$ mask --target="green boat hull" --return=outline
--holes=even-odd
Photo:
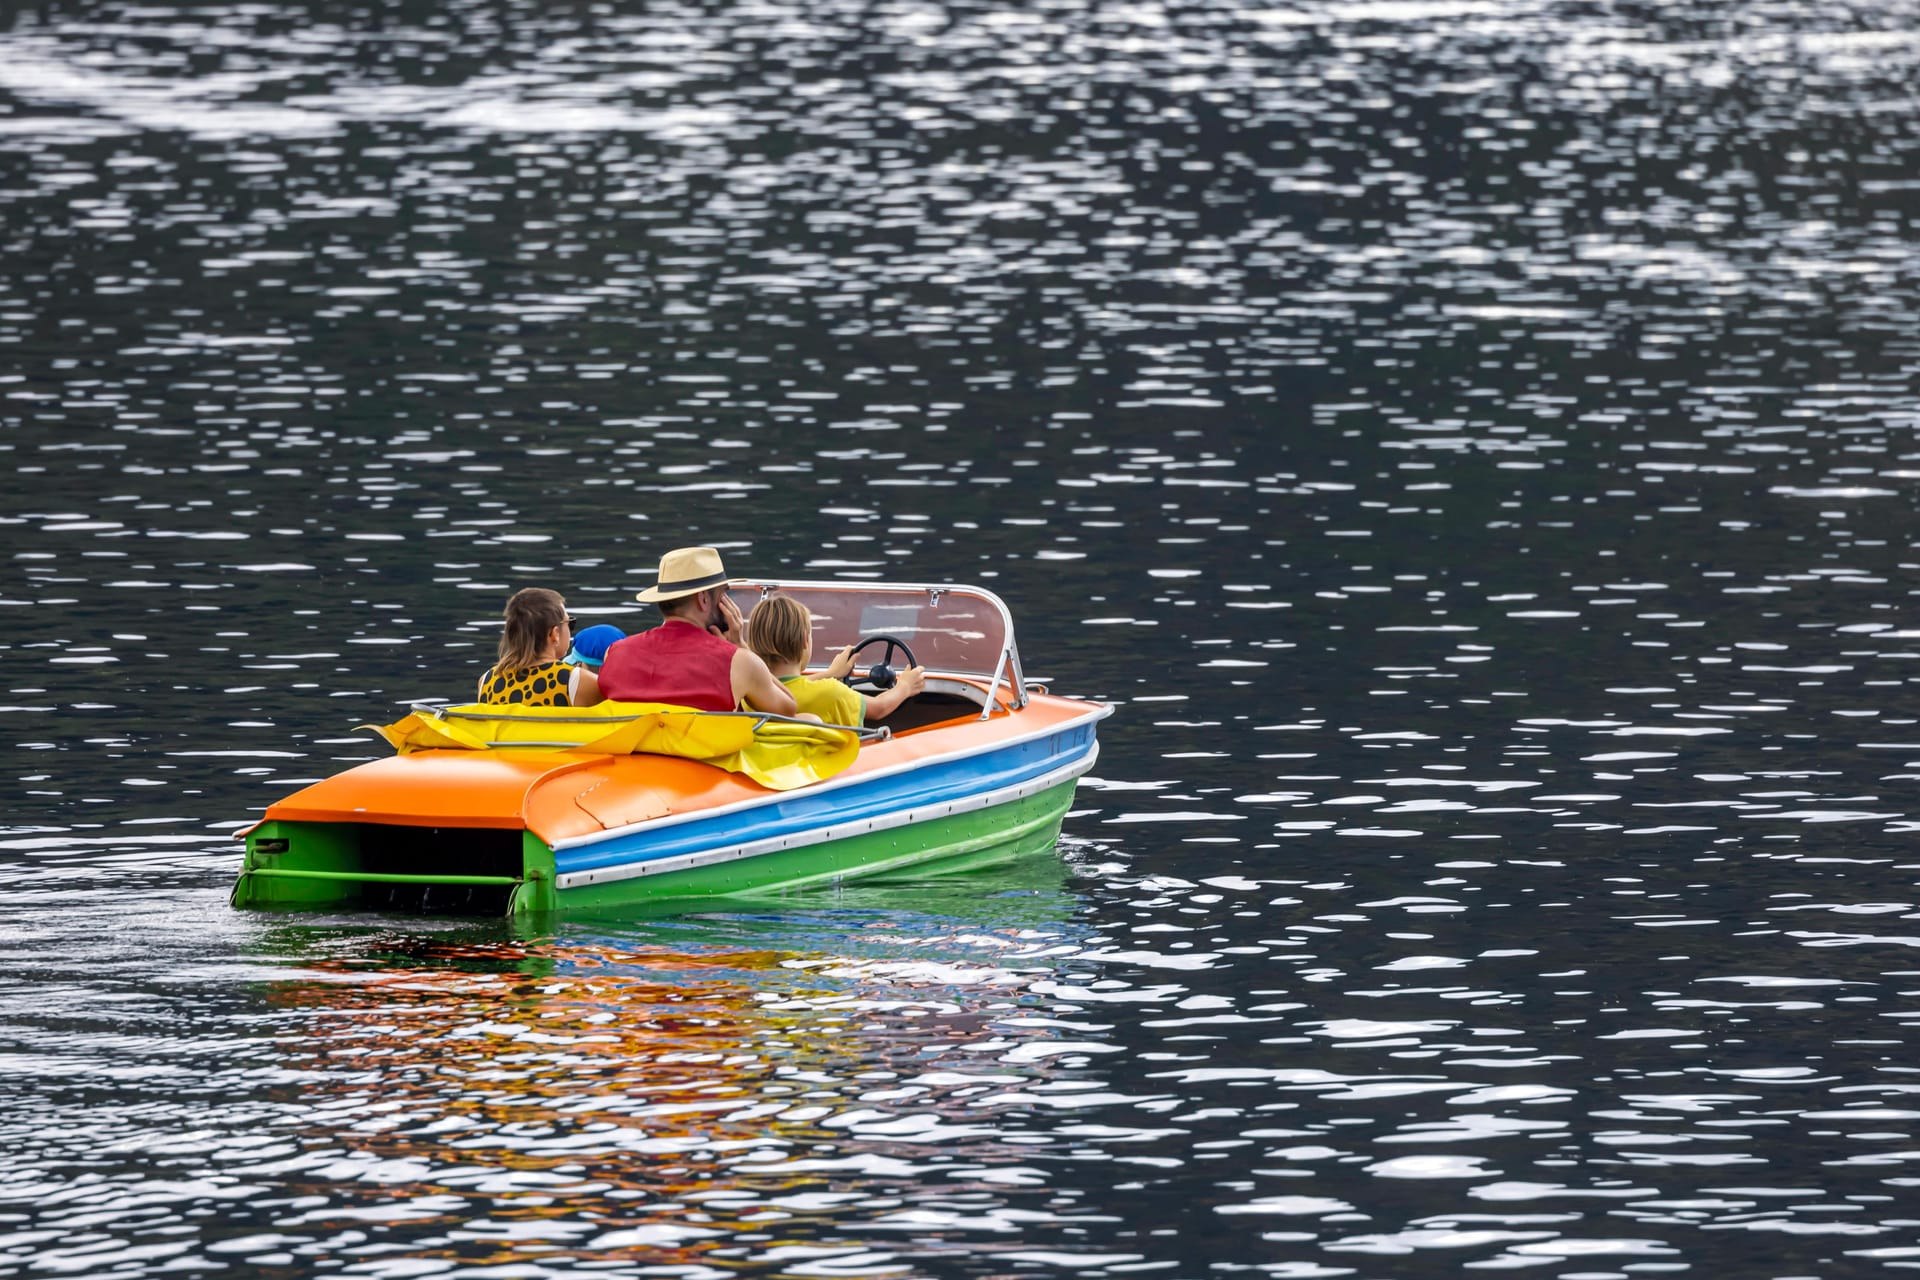
[[[852,879],[948,875],[1052,849],[1075,790],[1071,777],[1053,787],[990,807],[748,856],[559,887],[552,850],[532,832],[365,824],[269,821],[249,833],[245,865],[232,893],[233,905],[392,910],[468,915],[536,915],[560,911],[598,911],[625,906],[790,892]]]

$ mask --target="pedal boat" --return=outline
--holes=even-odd
[[[941,875],[1052,849],[1079,779],[1097,758],[1096,724],[1112,711],[1106,704],[1051,695],[1027,683],[1006,604],[983,587],[852,582],[755,581],[734,589],[744,613],[767,592],[795,596],[815,615],[815,653],[824,659],[848,643],[894,641],[927,670],[926,690],[903,703],[824,779],[777,791],[745,774],[687,756],[502,742],[475,749],[422,749],[362,764],[273,803],[245,837],[245,862],[231,895],[234,906],[297,906],[465,915],[526,915],[787,891],[856,877]]]

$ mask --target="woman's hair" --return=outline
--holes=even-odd
[[[541,654],[551,628],[567,624],[568,614],[564,599],[556,592],[541,588],[527,588],[514,593],[503,610],[505,624],[499,643],[496,669],[502,673],[529,669],[541,664]]]
[[[755,606],[747,621],[745,639],[747,647],[771,664],[804,663],[808,654],[811,625],[811,616],[807,607],[791,597],[776,594],[763,597]]]

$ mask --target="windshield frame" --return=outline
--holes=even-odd
[[[1002,628],[1002,640],[997,659],[989,671],[942,669],[944,674],[987,681],[987,695],[981,718],[991,715],[996,705],[996,695],[1004,682],[1008,689],[1014,710],[1025,707],[1029,700],[1015,635],[1014,623],[1007,605],[995,592],[976,585],[915,583],[854,579],[833,580],[744,578],[729,581],[728,591],[757,590],[761,597],[783,590],[828,593],[924,596],[926,606],[936,609],[941,596],[956,595],[984,602],[997,614]]]

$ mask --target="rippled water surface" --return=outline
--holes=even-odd
[[[1920,472],[1920,9],[1897,3],[1035,3],[145,5],[47,0],[0,15],[0,733],[8,795],[0,841],[0,1276],[1424,1276],[1487,1269],[1556,1277],[1884,1275],[1920,1264],[1920,889],[1914,508]],[[579,616],[642,625],[630,598],[668,546],[710,541],[739,573],[981,581],[1012,603],[1029,672],[1118,706],[1057,853],[989,876],[544,925],[229,911],[237,830],[276,796],[377,753],[360,725],[469,686],[512,588],[556,586]]]

